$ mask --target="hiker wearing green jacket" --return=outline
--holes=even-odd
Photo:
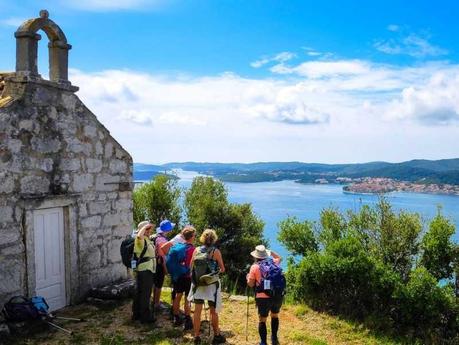
[[[202,254],[205,262],[213,267],[212,269],[215,273],[215,282],[209,282],[209,285],[195,286],[199,283],[193,281],[188,300],[192,301],[195,305],[193,321],[194,337],[194,344],[201,344],[200,332],[201,320],[201,314],[204,303],[206,299],[210,308],[211,322],[214,333],[212,344],[221,344],[226,342],[225,337],[220,333],[218,312],[221,310],[222,303],[221,294],[221,285],[217,274],[225,272],[225,268],[221,253],[219,249],[215,248],[215,244],[218,238],[216,232],[211,229],[206,229],[200,237],[200,241],[203,245],[195,249],[191,263],[192,269],[192,274],[196,274],[196,267],[194,267],[198,261],[197,257]],[[213,279],[208,273],[208,278]]]
[[[155,321],[150,306],[151,295],[154,281],[154,275],[156,270],[155,249],[152,243],[149,239],[154,225],[147,221],[139,222],[137,229],[138,231],[135,236],[134,245],[134,253],[138,259],[134,272],[136,277],[136,291],[133,302],[132,309],[132,320],[139,320],[143,323],[150,323]]]

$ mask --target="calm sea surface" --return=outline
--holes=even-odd
[[[278,252],[285,257],[288,253],[277,241],[278,222],[289,216],[295,216],[301,220],[318,220],[320,212],[323,208],[331,206],[344,210],[357,210],[364,204],[375,204],[378,196],[372,195],[343,194],[342,185],[311,185],[299,184],[292,181],[282,181],[280,182],[242,183],[226,183],[230,201],[240,203],[251,203],[254,210],[265,222],[265,236],[269,239],[272,249]],[[444,215],[450,218],[455,224],[457,229],[459,229],[459,196],[436,195],[415,193],[395,192],[386,196],[394,208],[420,213],[425,223],[437,213],[437,206],[441,205]],[[191,184],[193,177],[197,176],[195,172],[179,171],[178,174],[180,178],[179,183],[182,187],[189,188]],[[454,236],[454,241],[459,242],[459,231]]]

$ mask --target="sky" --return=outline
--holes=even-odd
[[[0,0],[0,71],[14,71],[15,45],[14,32],[23,21],[38,16],[39,9],[48,9],[51,18],[62,28],[73,47],[70,53],[70,81],[81,89],[76,93],[132,156],[135,162],[158,163],[191,161],[210,162],[300,161],[307,162],[340,163],[379,161],[399,162],[414,159],[439,159],[459,157],[459,42],[458,1],[363,1],[197,0]],[[39,49],[39,72],[46,78],[48,74],[46,34],[42,33]]]

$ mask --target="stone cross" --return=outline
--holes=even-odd
[[[65,35],[58,25],[49,19],[49,14],[47,10],[41,10],[38,18],[27,20],[21,25],[15,33],[16,41],[16,75],[21,76],[34,78],[40,78],[37,66],[37,54],[38,42],[42,37],[36,32],[41,29],[45,32],[49,40],[48,49],[49,47],[49,73],[50,81],[62,84],[71,84],[68,80],[68,51],[72,48],[68,43]]]

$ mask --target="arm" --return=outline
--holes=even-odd
[[[255,270],[254,265],[252,265],[249,272],[246,277],[247,281],[247,285],[252,288],[253,287],[256,285],[256,281]]]
[[[282,259],[282,257],[273,251],[271,251],[271,256],[279,262],[277,263],[280,263]]]
[[[220,271],[220,273],[224,273],[225,272],[225,268],[221,252],[219,249],[216,249],[213,256],[216,261],[217,261]]]
[[[138,233],[137,234],[136,238],[141,239],[139,240],[144,240],[145,236],[145,232],[147,228],[151,227],[152,226],[148,224],[146,225],[140,229]]]
[[[173,243],[170,241],[169,241],[165,243],[160,247],[160,251],[161,251],[163,255],[167,255],[167,254],[169,250],[171,246],[172,248]]]

